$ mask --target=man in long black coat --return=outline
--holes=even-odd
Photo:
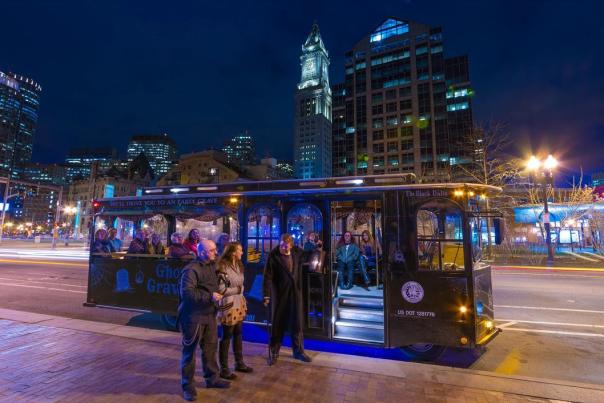
[[[208,388],[229,388],[229,383],[219,379],[219,370],[216,359],[217,345],[217,325],[216,318],[217,308],[216,303],[223,297],[218,292],[218,279],[215,272],[216,268],[215,261],[217,250],[215,243],[208,240],[201,240],[198,249],[198,259],[194,262],[188,264],[182,271],[180,285],[180,301],[178,309],[178,317],[182,334],[181,383],[185,400],[196,400],[197,394],[194,383],[195,363],[195,353],[198,343],[202,351],[202,362],[205,381]]]
[[[303,251],[299,248],[295,248],[292,236],[286,233],[281,236],[280,244],[270,252],[264,271],[263,282],[264,305],[268,305],[272,301],[272,310],[271,314],[272,330],[270,342],[271,357],[273,362],[277,360],[283,336],[286,331],[290,333],[291,337],[294,358],[310,363],[311,359],[304,351],[303,342],[303,329],[304,325],[302,291],[302,276],[301,259]]]

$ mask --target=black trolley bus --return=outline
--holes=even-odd
[[[124,251],[139,227],[158,235],[165,246],[170,243],[170,233],[179,232],[185,236],[192,229],[198,229],[202,238],[238,240],[243,245],[246,274],[245,294],[248,302],[247,322],[266,323],[266,312],[262,304],[262,278],[265,261],[271,249],[278,245],[280,235],[285,232],[292,234],[298,246],[304,249],[309,233],[315,233],[323,244],[322,249],[305,248],[304,291],[306,337],[403,348],[417,359],[434,359],[446,346],[472,348],[485,345],[498,334],[494,321],[490,266],[481,261],[483,246],[488,236],[499,239],[499,225],[493,225],[495,234],[487,233],[487,218],[497,220],[495,212],[486,211],[486,199],[500,192],[499,188],[476,184],[413,184],[413,175],[383,175],[319,179],[167,186],[144,189],[142,196],[110,198],[95,201],[91,237],[100,229],[115,228],[124,246],[123,251],[112,253],[91,253],[86,306],[125,308],[162,314],[167,324],[172,325],[177,306],[180,271],[189,261],[163,255],[129,254]],[[355,244],[363,246],[348,287],[340,287],[337,255],[340,239],[349,231]],[[362,271],[367,273],[371,285],[361,287]]]

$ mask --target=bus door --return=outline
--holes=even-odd
[[[263,304],[263,271],[270,252],[275,247],[279,245],[280,236],[282,232],[281,207],[269,201],[253,201],[242,211],[242,243],[244,248],[245,278],[244,294],[247,300],[248,310],[246,321],[255,322],[264,322],[268,321],[266,309]]]
[[[445,197],[414,197],[402,195],[393,200],[397,218],[389,217],[389,221],[396,222],[395,229],[390,235],[389,241],[397,249],[389,251],[388,278],[388,346],[416,345],[427,351],[436,346],[467,346],[474,341],[471,250],[469,244],[469,233],[464,210],[459,204]]]
[[[327,257],[326,252],[330,244],[325,242],[325,225],[327,205],[325,201],[304,201],[302,202],[288,202],[284,203],[286,230],[294,239],[295,245],[303,250],[302,260],[303,278],[303,291],[305,322],[305,334],[311,334],[323,336],[328,336],[329,326],[329,278],[326,272]]]
[[[382,344],[384,341],[384,306],[382,257],[382,200],[378,199],[360,200],[332,201],[330,207],[331,227],[330,254],[332,318],[331,318],[333,338]]]

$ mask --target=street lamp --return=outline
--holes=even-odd
[[[548,255],[547,260],[547,264],[550,265],[553,263],[554,256],[551,239],[551,235],[550,216],[548,206],[548,185],[553,185],[553,170],[558,166],[558,161],[550,154],[544,161],[540,161],[537,157],[531,156],[526,165],[528,170],[535,173],[535,177],[540,175],[542,178],[542,182],[544,190],[544,203],[543,222],[546,235],[546,242]]]

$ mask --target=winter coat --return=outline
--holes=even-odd
[[[178,320],[183,325],[200,323],[207,324],[214,320],[217,310],[217,305],[212,299],[212,294],[218,291],[218,280],[215,272],[216,268],[214,262],[205,262],[196,261],[190,263],[183,268],[180,281],[180,300],[178,308]]]
[[[183,258],[187,257],[192,258],[196,257],[192,253],[190,249],[185,247],[183,244],[173,244],[168,248],[169,250],[169,254],[168,252],[169,257],[176,258]]]
[[[219,268],[217,273],[219,278],[219,292],[224,296],[220,302],[218,315],[222,322],[228,321],[227,325],[233,325],[243,320],[247,309],[247,305],[243,294],[244,288],[244,273],[230,262]]]
[[[263,282],[263,296],[271,298],[271,320],[274,331],[277,332],[281,330],[288,331],[292,334],[301,333],[304,327],[302,288],[303,271],[301,265],[302,250],[296,246],[291,251],[293,266],[291,274],[288,269],[283,265],[279,256],[281,253],[278,246],[270,252],[264,271]]]
[[[183,242],[183,246],[194,253],[195,255],[196,257],[198,253],[198,251],[197,244],[194,244],[187,239]]]

